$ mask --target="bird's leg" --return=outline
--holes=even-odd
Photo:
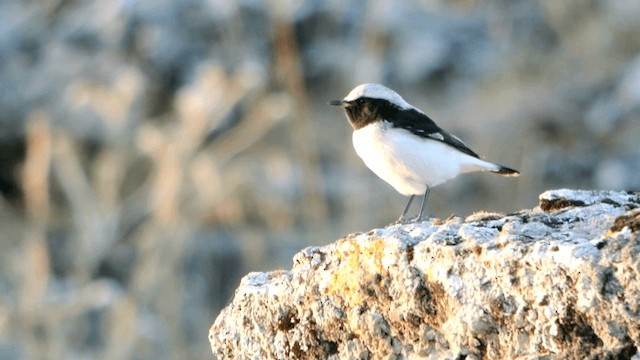
[[[417,221],[422,221],[423,219],[423,215],[426,205],[430,190],[429,186],[427,186],[425,191],[422,203],[420,212],[418,216]]]
[[[409,209],[413,199],[414,199],[415,195],[411,195],[407,204],[402,214],[398,220],[397,219],[396,223],[403,223],[404,220]]]

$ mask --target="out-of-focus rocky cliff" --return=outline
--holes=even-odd
[[[211,328],[209,337],[214,354],[221,359],[470,359],[628,359],[637,354],[640,343],[640,226],[640,193],[558,190],[542,193],[538,208],[506,214],[480,212],[465,218],[433,219],[420,223],[376,229],[364,234],[352,234],[327,246],[306,248],[295,256],[292,269],[250,274],[243,278],[233,300],[220,314]]]
[[[569,187],[632,190],[640,189],[640,84],[640,6],[637,1],[505,1],[325,2],[198,0],[60,0],[44,1],[0,0],[0,333],[0,359],[65,358],[203,358],[210,351],[202,332],[227,301],[243,273],[285,265],[300,248],[387,223],[396,217],[406,200],[372,174],[352,151],[349,126],[341,112],[325,105],[361,82],[380,82],[392,87],[487,159],[518,169],[523,175],[516,180],[481,174],[466,175],[433,190],[428,210],[439,218],[481,210],[510,212],[535,205],[536,195],[548,188]]]

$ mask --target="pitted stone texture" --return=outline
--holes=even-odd
[[[640,198],[636,193],[558,190],[541,194],[541,207],[512,214],[478,213],[463,219],[455,217],[443,221],[434,219],[418,224],[398,225],[361,234],[354,234],[323,247],[310,247],[296,254],[292,270],[249,274],[242,281],[231,304],[224,309],[211,328],[209,337],[214,354],[222,359],[395,359],[399,358],[430,359],[482,358],[493,359],[546,357],[553,359],[595,357],[629,358],[637,353],[640,345],[640,269],[638,233]]]

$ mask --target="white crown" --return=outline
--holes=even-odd
[[[362,84],[354,88],[344,99],[344,101],[352,101],[362,97],[386,100],[394,104],[403,109],[410,109],[414,107],[405,101],[401,96],[394,91],[380,84],[365,83],[367,84]]]

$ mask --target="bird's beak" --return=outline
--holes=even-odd
[[[328,104],[334,106],[341,106],[343,107],[347,105],[347,102],[343,100],[331,100],[333,101],[329,101]]]

